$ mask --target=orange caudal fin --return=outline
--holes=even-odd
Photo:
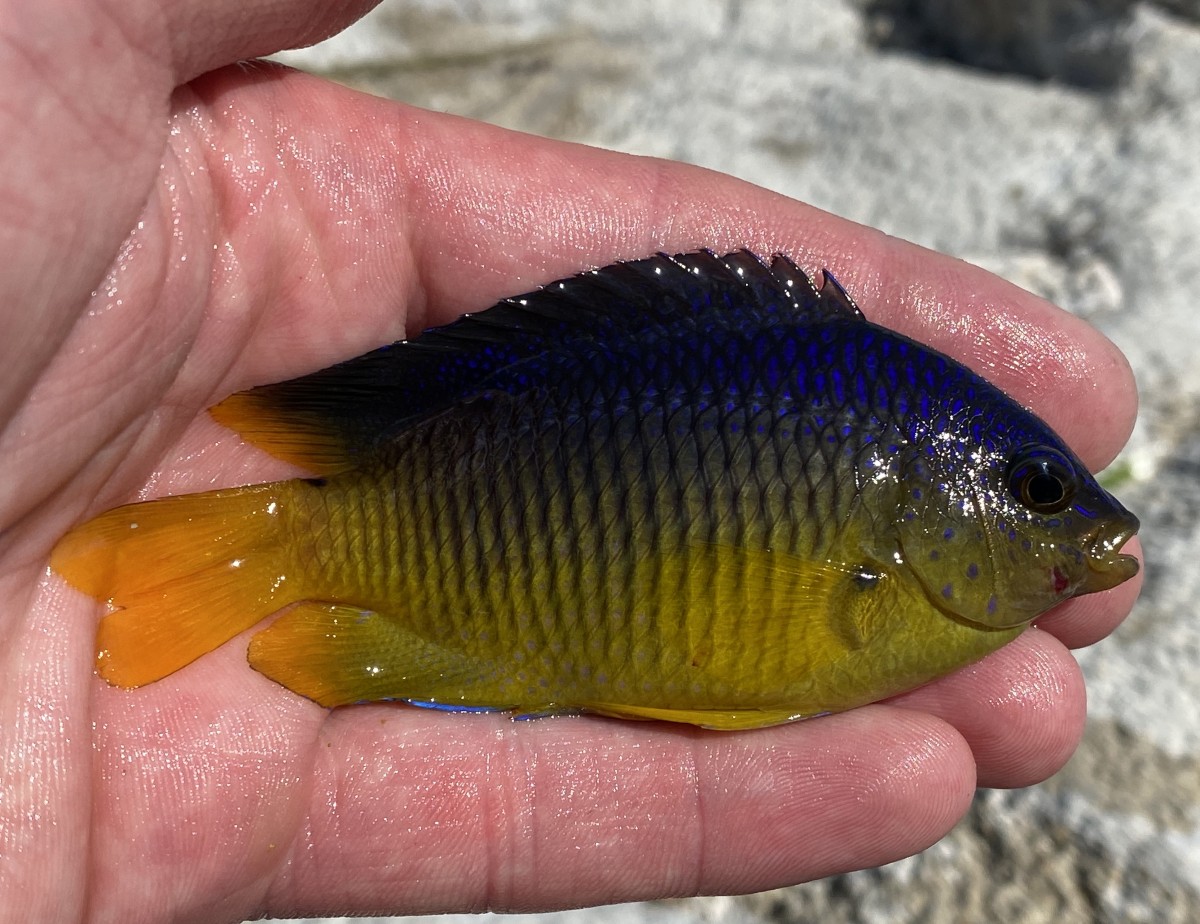
[[[167,498],[116,508],[78,526],[62,539],[51,555],[51,567],[79,590],[119,608],[101,621],[97,636],[97,670],[109,683],[132,688],[163,678],[212,650],[296,598],[295,580],[287,571],[279,519],[292,495],[286,482]]]

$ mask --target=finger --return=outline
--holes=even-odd
[[[1107,465],[1125,443],[1133,426],[1137,408],[1136,386],[1127,360],[1116,346],[1085,321],[973,265],[938,254],[934,260],[928,250],[888,238],[893,273],[878,280],[878,298],[889,306],[889,325],[947,353],[997,385],[1049,423],[1095,472]]]
[[[0,108],[0,136],[5,139],[0,159],[0,249],[5,255],[0,281],[0,427],[4,426],[86,302],[88,292],[96,287],[138,214],[161,152],[161,142],[147,147],[146,140],[164,136],[166,105],[169,89],[163,86],[156,99],[144,91],[155,66],[132,52],[123,29],[121,5],[80,4],[62,0],[31,4],[7,0],[0,8],[6,26],[0,40],[0,83],[4,88],[4,106]],[[0,531],[8,524],[0,487]]]
[[[340,29],[374,5],[373,0],[209,2],[205,0],[98,5],[51,0],[33,5],[7,0],[0,7],[0,14],[13,25],[0,40],[0,78],[7,91],[0,124],[6,152],[20,152],[20,157],[4,156],[0,182],[0,248],[5,254],[6,273],[0,284],[0,305],[13,307],[4,313],[5,361],[0,367],[0,424],[16,406],[99,282],[147,197],[167,134],[168,103],[175,85],[207,70],[250,56],[313,42]]]
[[[103,909],[112,921],[238,921],[252,916],[308,809],[308,782],[316,735],[326,714],[313,704],[279,689],[246,666],[244,638],[199,665],[164,680],[151,690],[123,691],[91,678],[92,701],[94,794],[89,806],[91,866],[86,870],[92,909]]]
[[[210,131],[230,134],[222,148],[239,150],[250,135],[257,149],[276,152],[283,178],[281,194],[264,203],[266,225],[282,234],[303,214],[312,237],[284,277],[294,281],[311,265],[340,268],[327,287],[262,291],[270,320],[281,321],[291,352],[262,355],[254,338],[229,383],[241,386],[260,376],[286,377],[368,349],[405,328],[397,306],[408,306],[411,331],[585,268],[666,250],[751,248],[761,253],[790,252],[812,271],[829,265],[873,317],[968,362],[1048,418],[1092,465],[1104,462],[1124,442],[1135,411],[1132,381],[1117,349],[1089,326],[990,274],[754,187],[697,168],[555,143],[328,87],[301,74],[251,78],[238,119],[215,117]],[[260,232],[235,241],[267,281],[282,273],[277,234]],[[230,184],[216,190],[231,215],[246,201],[243,188]],[[227,81],[246,77],[225,72],[198,89],[214,105]],[[334,124],[357,144],[331,151],[326,138]],[[304,113],[303,123],[270,115],[284,110]],[[330,340],[331,311],[341,324]],[[286,255],[296,257],[299,246],[293,239]],[[263,324],[278,337],[279,324]]]
[[[170,51],[175,83],[182,83],[215,68],[246,59],[313,44],[341,30],[378,4],[378,0],[223,0],[185,0],[181,2],[146,2],[158,13],[154,18],[163,28],[158,38]]]
[[[622,723],[583,717],[514,723],[502,717],[408,717],[384,706],[334,714],[322,736],[309,818],[261,912],[274,916],[311,915],[353,908],[403,909],[406,913],[550,908],[656,897],[761,890],[909,855],[938,839],[964,813],[974,789],[971,759],[959,736],[941,721],[886,707],[747,734],[713,733],[654,724]]]
[[[67,618],[72,614],[71,594],[59,582],[45,578],[42,570],[5,560],[0,575],[0,673],[5,678],[0,700],[0,852],[0,921],[15,916],[24,922],[83,920],[87,904],[85,881],[90,845],[90,828],[91,716],[84,697],[72,696],[90,681],[90,639]]]
[[[20,157],[5,157],[0,175],[0,248],[5,254],[6,272],[0,282],[0,320],[6,333],[0,352],[0,427],[9,423],[80,315],[107,292],[118,285],[130,263],[149,264],[150,255],[133,256],[147,234],[121,248],[143,209],[143,219],[172,214],[187,226],[174,190],[192,190],[204,165],[192,157],[164,189],[152,190],[168,135],[168,104],[177,82],[222,64],[319,39],[338,30],[374,4],[366,0],[216,3],[197,0],[181,3],[79,4],[64,0],[28,5],[7,0],[13,25],[0,40],[0,80],[9,90],[0,122],[6,152],[20,152]],[[0,488],[0,527],[8,527],[59,487],[72,460],[52,466],[17,496]],[[23,419],[0,431],[0,450],[7,454],[12,439],[45,431]],[[116,429],[109,427],[93,440],[79,439],[80,458],[86,458]],[[149,275],[163,277],[168,265],[162,261]],[[171,381],[173,371],[164,367],[161,381]],[[189,334],[185,320],[179,341]]]
[[[979,786],[1020,787],[1040,782],[1059,770],[1075,750],[1081,737],[1086,716],[1086,695],[1080,669],[1067,649],[1049,633],[1032,628],[1005,647],[978,662],[915,691],[890,700],[892,704],[939,717],[957,729],[971,749],[977,766]]]

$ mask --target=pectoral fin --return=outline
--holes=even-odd
[[[802,635],[810,647],[832,645],[836,650],[859,650],[869,643],[876,604],[887,585],[885,573],[859,563],[831,558],[811,559],[786,552],[712,544],[696,545],[664,563],[665,584],[709,586],[712,594],[705,600],[716,609],[715,618],[706,624],[707,634],[697,644],[712,647],[715,639],[737,639],[746,644],[780,645],[783,633],[794,639]]]

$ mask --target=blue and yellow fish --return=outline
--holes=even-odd
[[[579,275],[312,375],[235,394],[211,412],[251,443],[313,471],[314,477],[162,499],[108,511],[67,534],[51,563],[72,585],[116,607],[98,626],[97,669],[111,683],[131,688],[163,678],[281,610],[249,643],[250,666],[325,707],[389,699],[448,709],[498,709],[537,714],[578,711],[733,728],[762,726],[849,708],[916,687],[1005,645],[1040,614],[1069,597],[1109,589],[1135,575],[1138,561],[1118,551],[1139,525],[1042,421],[983,379],[939,352],[869,322],[827,271],[820,290],[789,258],[703,252],[619,264]]]

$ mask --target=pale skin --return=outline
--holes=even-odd
[[[367,97],[279,67],[226,65],[336,32],[371,3],[304,0],[133,0],[121,3],[2,0],[0,75],[0,460],[0,919],[23,921],[235,921],[255,915],[547,908],[665,896],[755,891],[894,860],[932,844],[964,814],[976,785],[1027,786],[1052,774],[1077,746],[1084,720],[1084,686],[1069,649],[1100,641],[1128,612],[1140,581],[1069,604],[986,661],[889,703],[806,723],[736,734],[578,716],[516,723],[503,716],[449,716],[391,704],[326,711],[269,682],[246,666],[244,636],[166,680],[132,693],[108,687],[92,674],[92,645],[100,607],[46,571],[49,548],[72,523],[127,500],[294,474],[214,424],[203,410],[233,390],[302,374],[588,266],[701,246],[787,252],[810,271],[829,265],[870,316],[963,359],[1043,415],[1094,468],[1108,462],[1128,435],[1136,407],[1132,377],[1116,349],[1079,321],[982,271],[745,184],[693,168],[546,141]]]

